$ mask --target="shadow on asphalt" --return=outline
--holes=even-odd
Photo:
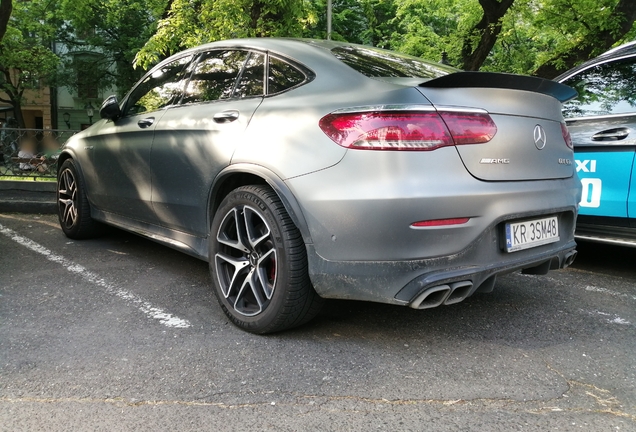
[[[636,279],[636,248],[583,241],[577,241],[577,245],[578,255],[572,267],[577,269],[625,277],[631,277]]]
[[[477,294],[459,304],[420,311],[406,307],[367,302],[342,300],[327,300],[324,309],[314,320],[304,326],[266,337],[295,340],[352,338],[361,342],[381,339],[402,346],[405,340],[420,340],[435,344],[448,337],[460,344],[478,340],[501,345],[527,349],[570,343],[574,340],[585,340],[591,337],[606,337],[595,323],[595,317],[581,313],[582,308],[597,307],[586,304],[581,292],[568,284],[556,283],[549,277],[521,275],[519,272],[499,277],[495,290],[488,294]],[[125,243],[127,252],[152,265],[169,265],[169,271],[177,278],[197,283],[192,294],[212,308],[218,308],[212,289],[207,266],[204,262],[132,234],[108,227],[104,236],[95,241],[95,247],[102,248],[111,243]],[[579,245],[579,255],[573,267],[598,273],[636,277],[636,249],[623,248],[589,243]],[[219,315],[211,311],[207,325],[218,326]]]

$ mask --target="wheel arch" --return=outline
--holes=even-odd
[[[73,159],[75,160],[74,156],[68,151],[63,151],[59,156],[57,162],[57,166],[58,174],[61,167],[64,162],[68,159]]]
[[[279,176],[264,167],[250,164],[236,164],[228,167],[221,172],[216,178],[210,192],[208,208],[208,226],[210,226],[215,213],[222,201],[228,193],[237,188],[243,186],[256,184],[267,185],[273,189],[280,199],[293,222],[299,230],[303,238],[304,244],[311,244],[312,242],[307,223],[300,206],[294,195],[289,188]]]

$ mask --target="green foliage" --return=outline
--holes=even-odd
[[[502,19],[502,29],[492,50],[481,66],[483,70],[531,74],[547,62],[553,62],[560,69],[568,69],[581,61],[602,53],[608,48],[599,37],[600,32],[608,31],[613,38],[610,44],[616,45],[636,38],[636,31],[631,20],[631,31],[621,35],[620,24],[625,15],[616,11],[620,0],[516,0]],[[397,7],[396,19],[399,30],[392,35],[390,48],[435,60],[440,58],[443,51],[447,52],[452,65],[461,66],[461,51],[464,41],[468,40],[474,50],[479,39],[469,35],[484,13],[478,0],[395,0]],[[584,58],[572,58],[565,55],[586,48]]]
[[[465,0],[432,0],[428,1],[416,0],[397,0],[396,22],[399,22],[398,30],[392,34],[391,43],[391,48],[408,54],[426,58],[432,60],[440,60],[443,52],[447,53],[452,64],[456,65],[460,64],[461,44],[461,27],[467,27],[467,22],[475,22],[479,19],[476,8],[470,7],[472,2]]]
[[[57,5],[55,1],[32,0],[28,2],[21,1],[14,4],[11,18],[9,19],[6,31],[0,43],[0,90],[8,96],[0,98],[4,102],[11,103],[15,109],[18,123],[23,126],[20,109],[26,89],[39,89],[42,83],[50,79],[55,74],[59,59],[49,48],[55,34]]]
[[[157,30],[157,22],[167,4],[167,0],[62,0],[60,13],[64,18],[64,23],[59,29],[58,38],[69,50],[72,56],[65,56],[63,67],[59,76],[59,84],[77,90],[78,81],[77,76],[82,76],[95,82],[102,89],[115,86],[123,90],[128,88],[139,79],[141,71],[133,69],[133,61],[137,53]]]
[[[367,42],[363,38],[363,33],[368,27],[368,20],[361,1],[357,0],[334,0],[332,3],[332,31],[331,40],[347,41],[357,43],[363,43]],[[323,39],[327,38],[327,0],[318,0],[308,5],[307,14],[311,18],[303,32],[303,37]]]
[[[0,42],[0,85],[13,105],[20,106],[24,90],[44,81],[78,89],[88,84],[104,88],[114,85],[123,90],[128,89],[148,67],[178,51],[208,42],[225,39],[269,36],[326,38],[326,0],[35,0],[23,1],[13,0],[13,11],[4,36]],[[476,63],[483,70],[554,76],[557,72],[604,51],[610,47],[636,38],[636,3],[632,0],[515,0],[500,20],[501,32],[495,34],[494,46],[483,45],[478,26],[485,16],[484,6],[500,6],[503,0],[333,0],[332,39],[347,41],[387,48],[437,61],[445,54],[453,66],[464,65],[466,55],[486,46],[486,55],[478,56]],[[61,60],[50,48],[53,41],[61,42],[73,54]],[[0,4],[7,5],[8,0],[0,0]]]
[[[157,31],[148,41],[135,58],[135,65],[146,68],[160,60],[180,50],[216,40],[251,37],[280,36],[301,36],[304,25],[312,19],[303,0],[173,0],[171,4],[166,18],[159,21]]]

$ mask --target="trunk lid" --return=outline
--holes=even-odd
[[[532,77],[503,74],[468,72],[460,72],[422,83],[417,88],[439,111],[469,109],[482,109],[488,112],[497,127],[497,132],[492,140],[484,144],[457,145],[456,148],[466,169],[478,179],[489,181],[514,181],[570,178],[574,173],[573,151],[566,145],[562,130],[561,102],[576,96],[576,92],[569,87],[550,81]]]

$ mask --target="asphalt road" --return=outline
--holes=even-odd
[[[560,431],[636,431],[636,249],[583,244],[574,267],[542,276],[508,275],[500,279],[493,293],[477,295],[459,304],[425,311],[363,302],[329,301],[321,315],[305,327],[270,336],[256,336],[241,331],[226,320],[210,288],[207,264],[141,238],[114,229],[98,240],[70,241],[61,234],[54,216],[0,214],[0,431],[166,430],[183,431],[309,430]]]

